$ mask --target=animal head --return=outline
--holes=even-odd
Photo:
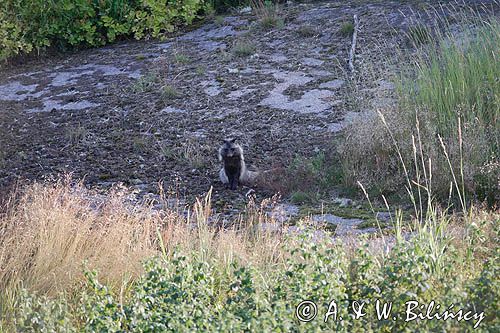
[[[223,143],[219,150],[219,158],[222,162],[222,159],[227,157],[231,158],[233,157],[240,156],[242,160],[243,158],[243,151],[241,147],[237,142],[236,144],[236,138],[226,138],[228,139],[224,139]]]

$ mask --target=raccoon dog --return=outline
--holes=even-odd
[[[247,169],[244,159],[243,150],[241,146],[237,144],[235,138],[228,139],[224,139],[224,142],[219,149],[219,159],[223,164],[219,174],[220,179],[224,184],[228,184],[231,190],[236,190],[239,183],[248,183],[253,177],[252,172]]]

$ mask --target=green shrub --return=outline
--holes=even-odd
[[[286,182],[286,188],[281,192],[286,193],[290,191],[295,191],[312,194],[311,193],[324,191],[330,189],[341,182],[341,171],[339,167],[338,162],[332,155],[319,152],[309,158],[297,156],[291,161],[285,172]]]
[[[346,37],[351,36],[354,32],[354,24],[351,22],[346,22],[344,23],[343,23],[339,31],[341,35]]]
[[[433,244],[449,251],[437,253],[429,240],[439,234],[427,224],[409,241],[399,239],[387,256],[375,256],[366,242],[349,257],[342,246],[329,240],[314,240],[312,233],[305,231],[294,238],[296,243],[285,242],[286,261],[268,272],[251,264],[242,265],[234,261],[229,268],[221,270],[215,262],[205,260],[202,252],[196,251],[184,256],[179,252],[169,259],[155,258],[145,265],[145,274],[135,282],[128,297],[119,299],[105,286],[98,282],[96,272],[86,272],[87,282],[80,301],[80,309],[69,309],[64,298],[52,301],[23,294],[17,314],[16,326],[19,330],[58,331],[75,331],[74,327],[80,325],[80,331],[96,332],[103,331],[131,331],[135,332],[164,331],[188,332],[247,331],[253,332],[276,331],[336,331],[343,332],[364,331],[368,332],[470,330],[477,320],[465,321],[422,320],[406,322],[404,310],[408,301],[415,301],[427,305],[433,300],[443,308],[455,303],[456,310],[486,311],[478,330],[483,332],[494,331],[499,319],[494,314],[499,299],[498,266],[498,253],[485,265],[479,277],[455,270],[458,265],[465,265],[445,237]],[[304,300],[314,300],[318,310],[317,317],[308,323],[300,323],[296,316],[296,308]],[[375,302],[378,298],[383,302],[392,302],[392,315],[386,320],[376,320]],[[366,303],[364,317],[353,319],[351,309],[353,300]],[[337,320],[332,316],[325,322],[325,315],[333,300],[337,306]]]
[[[171,85],[166,85],[161,88],[161,99],[167,101],[176,98],[178,98],[180,95],[179,91],[173,86]]]
[[[281,16],[280,9],[279,5],[277,1],[265,0],[251,0],[250,3],[255,13],[259,19],[261,25],[264,29],[281,28],[284,26],[284,20]]]
[[[296,191],[292,193],[290,197],[291,202],[295,204],[299,204],[309,202],[311,202],[313,198],[312,197],[311,195],[305,192],[300,191]]]
[[[233,8],[235,8],[249,4],[249,0],[210,0],[209,2],[212,7],[216,12],[221,13],[227,12],[229,10]]]
[[[176,1],[148,0],[140,1],[110,0],[98,1],[78,0],[74,1],[66,0],[55,1],[35,0],[29,2],[18,0],[4,0],[0,5],[0,59],[6,59],[20,53],[29,53],[35,50],[40,51],[50,46],[62,49],[79,45],[88,46],[100,46],[122,37],[132,36],[138,39],[146,37],[161,37],[165,33],[174,31],[176,26],[183,24],[190,24],[199,12],[207,8],[203,0],[186,0]]]
[[[45,297],[39,297],[34,295],[30,295],[25,291],[23,291],[20,296],[20,300],[18,306],[16,315],[14,319],[17,331],[22,332],[77,332],[74,327],[67,303],[63,298],[56,301],[48,299]]]
[[[142,93],[152,91],[155,86],[159,83],[160,79],[157,73],[153,72],[150,72],[140,77],[130,85],[130,88],[132,92],[137,93]]]
[[[316,29],[309,25],[302,25],[297,29],[297,33],[302,37],[306,37],[304,38],[311,37],[312,37],[318,34],[318,33],[316,30]]]
[[[232,52],[235,56],[240,57],[247,57],[255,53],[256,49],[256,47],[253,43],[242,40],[236,42],[232,49]]]

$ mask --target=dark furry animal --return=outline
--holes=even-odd
[[[236,190],[239,183],[247,183],[251,181],[255,178],[256,173],[248,170],[245,163],[242,147],[236,143],[236,138],[232,138],[228,139],[225,139],[223,144],[219,149],[219,159],[223,164],[219,174],[220,179],[224,184],[228,184],[231,190]]]

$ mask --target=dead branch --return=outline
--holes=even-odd
[[[359,22],[357,15],[354,15],[354,29],[352,39],[352,44],[351,49],[349,55],[349,66],[351,73],[354,73],[355,68],[354,67],[354,60],[356,47],[357,35],[358,30]]]

